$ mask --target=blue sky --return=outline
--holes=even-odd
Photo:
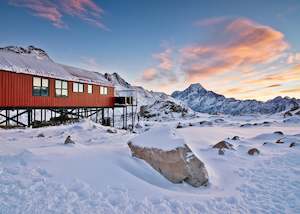
[[[151,1],[131,0],[126,1],[108,0],[82,0],[78,1],[70,0],[47,0],[43,1],[33,0],[5,0],[0,2],[0,23],[2,30],[0,37],[0,46],[15,45],[25,46],[34,45],[46,50],[52,59],[61,63],[97,70],[101,72],[118,72],[130,82],[142,85],[149,89],[166,91],[167,93],[187,87],[190,83],[199,82],[207,88],[226,95],[244,99],[249,98],[255,98],[264,100],[279,95],[300,96],[300,80],[297,76],[300,59],[300,1],[296,0],[239,1],[235,0],[211,0],[207,1],[199,0],[182,1],[178,0]],[[227,52],[241,51],[241,44],[230,46],[235,41],[245,41],[245,39],[252,39],[255,33],[262,34],[254,40],[255,44],[246,44],[247,52],[243,58]],[[241,31],[252,32],[246,38],[236,37],[235,33],[243,35]],[[252,52],[257,48],[262,55]],[[249,78],[253,78],[252,83],[245,83]],[[230,26],[234,26],[229,33],[226,29]],[[203,54],[203,48],[210,50]],[[280,78],[281,74],[290,78]],[[237,60],[241,63],[230,63]],[[273,51],[278,45],[280,49]],[[266,48],[272,52],[270,55]],[[217,55],[218,61],[213,57]],[[237,76],[241,78],[232,78]]]

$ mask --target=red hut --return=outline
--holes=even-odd
[[[44,51],[33,47],[28,47],[28,49],[10,47],[0,49],[0,107],[11,108],[28,108],[79,107],[114,107],[114,88],[112,84],[106,80],[102,74],[55,63],[48,56]]]
[[[63,112],[72,116],[82,116],[82,109],[84,109],[84,116],[90,115],[86,111],[92,115],[102,111],[102,120],[104,120],[104,110],[108,110],[108,116],[111,108],[114,112],[114,107],[120,107],[120,103],[114,96],[114,86],[102,74],[56,63],[50,59],[45,51],[31,46],[27,48],[16,47],[12,47],[0,48],[0,125],[12,121],[19,125],[25,126],[25,124],[19,121],[19,115],[26,113],[28,116],[28,127],[35,119],[35,110],[39,109],[42,113],[44,109],[46,120],[47,118],[46,111],[61,112]],[[10,111],[17,111],[12,117]],[[5,119],[1,121],[1,117]],[[21,114],[18,111],[23,111]]]

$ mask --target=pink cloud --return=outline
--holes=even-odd
[[[173,63],[171,58],[172,50],[173,49],[168,48],[167,49],[160,53],[156,54],[153,55],[154,58],[159,60],[160,64],[159,63],[158,67],[163,70],[170,71],[173,67]]]
[[[300,63],[300,53],[290,53],[287,59],[287,63],[290,64],[295,64]]]
[[[158,74],[157,70],[154,68],[149,68],[145,70],[144,69],[141,80],[144,81],[152,81],[156,79]]]
[[[39,0],[9,0],[10,4],[17,7],[21,7],[29,9],[34,16],[38,16],[48,20],[56,27],[61,28],[65,28],[67,25],[62,21],[63,16],[68,15],[78,18],[104,30],[109,30],[102,22],[102,17],[104,12],[100,6],[99,6],[91,0],[52,0],[54,1],[46,0],[41,1]]]
[[[236,69],[240,69],[266,63],[276,59],[289,47],[285,41],[282,33],[270,27],[261,25],[245,18],[240,18],[234,20],[224,27],[226,28],[219,31],[220,41],[214,41],[213,43],[204,45],[195,45],[181,49],[181,52],[183,67],[189,81],[197,81],[210,76],[227,72]]]

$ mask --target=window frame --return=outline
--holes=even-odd
[[[92,84],[88,84],[87,87],[87,93],[89,94],[93,94],[93,85]]]
[[[32,81],[32,96],[37,96],[46,97],[50,95],[50,91],[49,88],[50,82],[49,78],[40,77],[36,76],[33,76]],[[35,85],[35,79],[39,79],[39,85]],[[44,81],[48,82],[47,83],[47,86],[44,86]],[[46,94],[42,93],[44,92],[48,92]],[[36,93],[37,92],[39,93]]]
[[[104,86],[100,86],[100,95],[108,95],[108,87]]]
[[[84,83],[74,82],[73,83],[73,90],[71,90],[75,93],[84,93]],[[83,90],[80,90],[81,89]]]
[[[68,81],[62,80],[60,80],[56,79],[55,82],[55,96],[58,97],[68,97],[69,93],[68,92]],[[57,87],[57,83],[60,82],[59,87]],[[60,93],[57,93],[57,91],[60,91]],[[66,94],[62,93],[65,92],[66,92]],[[66,85],[63,84],[65,83]],[[64,87],[65,86],[67,87]]]

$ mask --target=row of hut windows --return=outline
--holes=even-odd
[[[45,78],[37,77],[33,77],[33,95],[36,96],[49,96],[49,79]],[[64,97],[68,96],[68,83],[67,81],[59,80],[55,80],[55,95],[59,97]],[[73,92],[78,93],[84,93],[84,84],[75,82],[73,84]],[[107,95],[108,93],[108,88],[103,86],[100,86],[100,94],[103,95]],[[87,93],[92,95],[93,91],[93,85],[88,84],[87,87]]]

